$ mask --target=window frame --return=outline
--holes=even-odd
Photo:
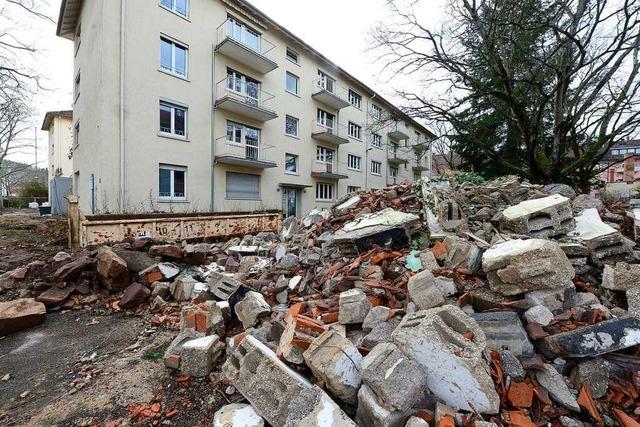
[[[394,166],[389,165],[389,176],[392,178],[397,178],[399,173],[399,168]],[[395,175],[394,176],[393,171],[395,171]]]
[[[328,164],[335,165],[336,156],[336,150],[321,145],[317,145],[316,150],[316,157],[315,162],[322,164]],[[327,160],[329,152],[331,155],[331,160],[329,161]]]
[[[78,100],[80,93],[81,75],[81,71],[79,68],[74,79],[74,104]]]
[[[361,190],[361,187],[358,186],[348,185],[346,190],[347,194],[353,193]]]
[[[348,136],[359,141],[362,141],[362,126],[354,122],[350,121],[348,123]],[[353,134],[352,133],[352,127],[354,128],[353,129],[357,131],[357,136]]]
[[[381,176],[381,170],[382,162],[377,161],[375,160],[371,160],[371,166],[370,164],[371,173],[372,175]],[[379,172],[374,172],[374,166],[376,166],[376,168],[378,171]]]
[[[244,124],[233,120],[227,120],[225,124],[225,135],[227,144],[232,145],[243,147],[247,146],[246,140],[247,133],[247,129],[249,129],[257,131],[257,148],[260,149],[262,142],[262,129]],[[234,140],[228,140],[229,131],[229,125],[231,125],[235,128],[240,130],[240,142],[236,142],[234,138]],[[251,144],[250,147],[254,147]]]
[[[347,158],[347,168],[350,170],[361,172],[362,168],[362,157],[355,154],[348,153]],[[355,160],[357,167],[356,166],[352,166],[352,160]]]
[[[172,5],[171,7],[167,6],[162,3],[162,0],[159,0],[159,6],[164,9],[180,17],[187,19],[189,18],[190,8],[190,0],[185,0],[186,5],[186,9],[185,14],[180,13],[176,7],[175,4],[176,4],[176,0],[170,0],[170,1]]]
[[[74,148],[78,147],[79,146],[80,128],[80,122],[79,120],[74,124],[73,133],[73,140]]]
[[[251,201],[257,201],[261,200],[261,186],[262,188],[261,176],[257,174],[248,173],[231,171],[227,171],[225,175],[225,199],[228,200]],[[256,177],[258,186],[257,191],[257,198],[245,198],[229,197],[228,183],[230,174],[237,175],[244,175]]]
[[[284,173],[286,174],[295,175],[299,175],[299,156],[296,154],[285,152]],[[291,171],[287,169],[288,163],[288,159],[289,155],[294,161],[294,167],[295,169]]]
[[[331,202],[335,200],[335,184],[331,183],[321,182],[317,182],[315,190],[316,190],[315,199],[318,202]],[[318,196],[330,196],[328,197],[320,197]]]
[[[300,129],[299,128],[300,122],[299,118],[289,115],[285,115],[285,135],[288,136],[292,137],[299,138]],[[295,121],[295,126],[296,130],[295,134],[289,133],[288,130],[288,120],[291,119]]]
[[[336,115],[318,107],[316,114],[316,123],[321,126],[331,130],[335,132],[335,123]],[[329,121],[332,125],[328,125]]]
[[[239,43],[257,53],[262,54],[262,46],[263,42],[262,37],[262,33],[255,29],[251,26],[246,24],[243,20],[229,14],[225,23],[225,26],[227,26],[227,37]],[[246,41],[246,34],[251,34],[256,37],[257,41],[257,50],[252,45]],[[230,35],[228,26],[230,23],[235,30],[235,26],[238,26],[240,29],[240,39],[235,37],[235,33],[233,30]]]
[[[356,108],[361,110],[362,104],[362,95],[361,95],[357,92],[349,88],[348,93],[348,99],[351,105],[355,107]],[[358,102],[354,103],[354,101],[352,101],[352,97]]]
[[[371,133],[371,147],[382,149],[383,146],[382,135],[377,133]],[[378,137],[379,139],[379,144],[376,144],[375,142],[375,138],[373,137]]]
[[[383,111],[382,107],[381,107],[376,104],[372,104],[371,109],[371,117],[377,120],[381,120],[382,116],[382,111]]]
[[[159,57],[160,55],[159,66],[160,71],[173,76],[186,80],[188,79],[189,71],[189,46],[183,43],[178,41],[171,37],[164,34],[160,34]],[[185,50],[185,70],[184,75],[176,71],[176,46],[177,46]],[[162,63],[162,51],[163,41],[169,43],[171,46],[171,69],[165,68]]]
[[[188,107],[184,105],[177,104],[163,99],[160,99],[158,104],[159,108],[159,135],[176,139],[187,140],[188,136],[188,122],[189,114]],[[160,115],[163,106],[170,108],[171,112],[170,131],[168,132],[162,130]],[[175,132],[176,112],[178,109],[184,111],[184,135],[181,135]]]
[[[294,64],[299,65],[300,65],[300,57],[298,53],[292,49],[288,47],[286,47],[285,58]],[[289,54],[291,54],[295,56],[295,60],[290,57]]]
[[[183,166],[167,164],[159,164],[158,173],[158,180],[160,180],[160,171],[164,169],[170,171],[170,196],[162,196],[161,193],[160,182],[158,181],[159,186],[158,189],[158,200],[161,202],[186,202],[188,193],[188,174],[187,167]],[[183,172],[184,176],[184,191],[183,196],[179,197],[175,195],[175,172]]]
[[[300,90],[300,77],[288,71],[286,71],[285,78],[285,90],[286,92],[296,96],[299,96]],[[296,87],[296,92],[292,92],[289,88],[288,85],[289,81],[289,77],[293,77],[295,79]]]

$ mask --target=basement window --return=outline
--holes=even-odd
[[[186,201],[186,183],[187,169],[186,167],[161,164],[159,170],[159,199],[165,201]]]

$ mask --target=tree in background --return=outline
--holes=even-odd
[[[416,89],[398,91],[406,102],[405,111],[411,116],[432,121],[446,121],[451,127],[452,148],[461,155],[465,165],[489,177],[513,173],[538,183],[564,182],[587,190],[601,169],[599,163],[615,142],[635,136],[640,124],[640,61],[640,0],[449,0],[447,13],[448,20],[438,32],[428,28],[419,21],[414,10],[428,5],[420,1],[388,0],[394,18],[373,30],[374,46],[383,49],[381,57],[392,75],[405,74],[424,83]]]
[[[21,193],[21,197],[26,198],[48,198],[48,190],[46,185],[39,181],[30,181],[25,183],[22,189]]]

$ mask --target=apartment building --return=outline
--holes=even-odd
[[[72,159],[70,155],[73,145],[73,111],[69,110],[62,110],[60,111],[50,111],[45,114],[41,130],[48,132],[48,177],[49,201],[53,214],[63,214],[67,212],[67,202],[65,198],[72,192],[72,176],[74,171]]]
[[[244,0],[63,0],[56,34],[74,41],[74,189],[83,212],[196,211],[230,211],[281,210],[287,215],[301,215],[315,207],[327,208],[340,196],[357,189],[377,189],[395,182],[411,181],[430,173],[430,131],[406,116],[385,99]]]

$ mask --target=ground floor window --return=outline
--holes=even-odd
[[[334,196],[334,185],[327,183],[316,183],[316,200],[323,201],[332,201]]]
[[[381,173],[381,162],[371,160],[371,173],[375,175],[380,175]]]
[[[397,177],[398,175],[398,168],[396,167],[390,167],[389,170],[390,176],[393,177]]]
[[[159,198],[163,200],[186,200],[186,186],[187,168],[182,166],[160,165],[159,172]]]
[[[226,172],[226,199],[247,200],[260,200],[260,176],[258,175],[247,174],[231,172]]]
[[[347,193],[351,193],[356,192],[360,190],[360,187],[356,186],[347,186]]]

